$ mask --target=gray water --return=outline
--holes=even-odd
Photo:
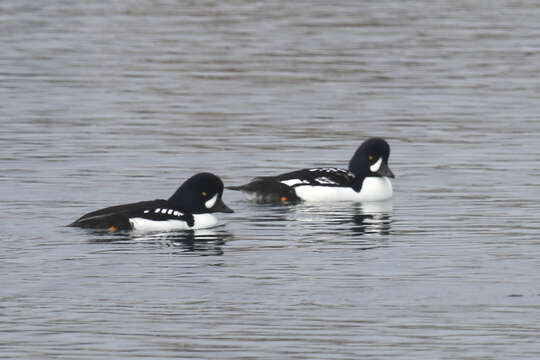
[[[136,358],[267,359],[540,359],[540,165],[540,8],[535,1],[239,1],[51,1],[7,0],[0,2],[0,187],[2,216],[0,222],[0,357],[12,359],[132,359]],[[105,206],[170,196],[185,179],[197,172],[212,171],[228,185],[242,184],[253,177],[313,166],[345,167],[357,146],[370,136],[385,136],[391,146],[390,166],[395,174],[393,201],[381,204],[303,204],[296,206],[264,206],[246,202],[239,193],[225,191],[224,200],[236,213],[218,215],[224,226],[203,232],[158,234],[109,234],[64,227],[82,214]]]

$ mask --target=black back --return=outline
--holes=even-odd
[[[74,222],[69,226],[76,226],[86,228],[98,228],[120,230],[131,230],[130,218],[139,217],[154,221],[177,220],[185,221],[191,228],[194,224],[194,214],[220,212],[234,212],[224,204],[221,198],[223,190],[223,183],[216,175],[209,173],[198,173],[184,182],[168,200],[159,199],[150,201],[145,201],[109,207],[86,214]],[[218,197],[211,208],[205,206],[214,196]]]
[[[116,230],[128,230],[132,229],[129,219],[136,217],[143,217],[150,220],[162,221],[172,219],[186,221],[189,226],[193,226],[194,222],[193,215],[182,210],[174,207],[171,203],[166,200],[161,199],[139,202],[109,207],[86,214],[68,226],[75,226],[85,228],[99,228],[106,229],[113,228]],[[175,210],[180,215],[174,215]],[[161,210],[167,210],[164,212]]]
[[[270,180],[280,182],[290,180],[297,180],[299,181],[288,186],[295,187],[304,185],[340,187],[345,186],[349,186],[353,187],[357,185],[357,180],[354,174],[346,170],[337,168],[309,168],[286,173],[273,177],[263,177],[255,179],[257,180]]]

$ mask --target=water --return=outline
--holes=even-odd
[[[540,304],[539,141],[540,7],[533,1],[382,1],[365,3],[301,1],[247,2],[67,2],[22,0],[0,3],[0,148],[2,213],[0,243],[0,358],[130,359],[134,358],[307,359],[539,359]],[[244,183],[251,178],[311,166],[345,166],[360,142],[371,136],[384,136],[392,146],[390,165],[395,174],[393,202],[382,204],[303,204],[296,206],[263,206],[246,202],[239,193],[225,192],[224,201],[237,212],[219,215],[226,226],[194,234],[107,234],[63,227],[82,214],[105,206],[170,196],[181,182],[198,171],[214,171],[229,185]]]

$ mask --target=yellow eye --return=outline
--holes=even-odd
[[[375,158],[371,155],[369,155],[368,158],[370,161],[374,159]]]
[[[207,196],[207,193],[206,192],[202,192],[202,196]]]

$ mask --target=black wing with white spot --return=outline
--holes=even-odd
[[[354,174],[346,170],[337,168],[312,168],[308,169],[303,169],[279,175],[275,177],[267,178],[257,178],[260,179],[272,180],[286,185],[290,187],[295,187],[304,185],[319,186],[336,186],[341,187],[346,186],[346,187],[355,185],[357,180]]]
[[[291,203],[301,201],[296,193],[295,188],[303,185],[316,186],[341,187],[349,187],[358,192],[361,188],[363,179],[360,179],[350,172],[346,170],[335,168],[309,168],[282,174],[277,176],[265,177],[258,177],[246,185],[226,187],[229,189],[242,191],[254,195],[254,200],[258,202],[287,202]]]
[[[86,228],[92,228],[103,229],[114,228],[120,230],[127,230],[131,229],[130,218],[139,217],[154,221],[179,220],[186,221],[190,227],[194,225],[194,219],[192,214],[182,212],[180,209],[176,209],[171,206],[168,201],[159,199],[160,200],[145,201],[115,206],[106,208],[89,213],[83,216],[70,225]]]
[[[141,217],[149,220],[158,221],[178,220],[185,221],[191,228],[194,224],[194,218],[192,214],[183,212],[182,210],[178,209],[166,204],[157,204],[142,211],[142,213],[131,217]]]

